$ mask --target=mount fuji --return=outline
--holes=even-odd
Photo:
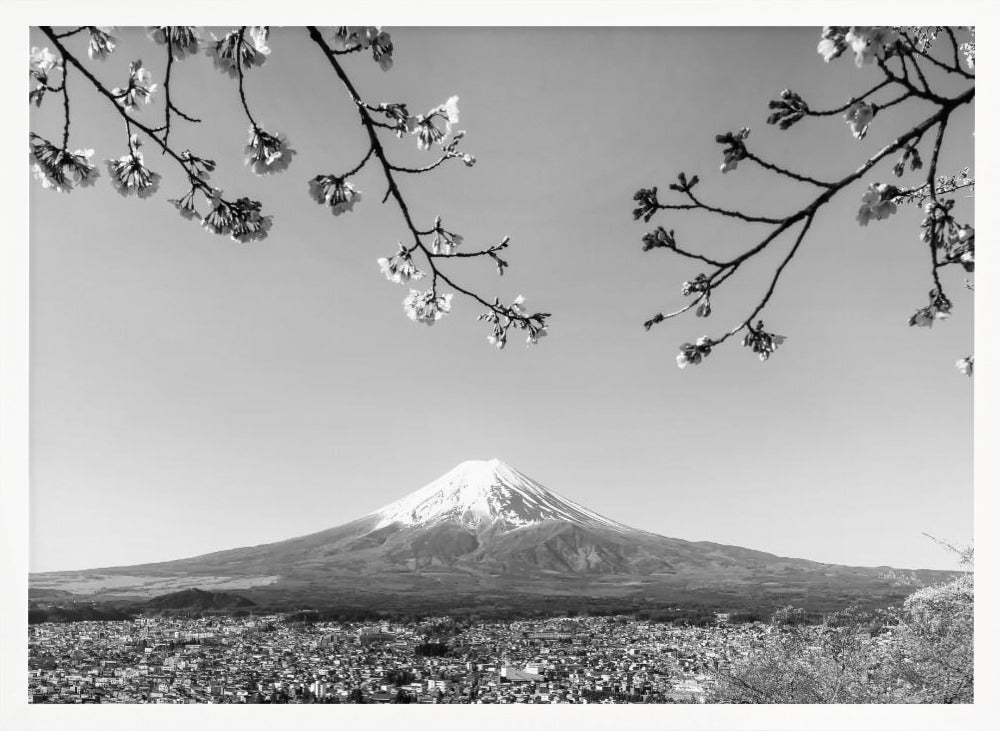
[[[105,599],[148,597],[194,587],[213,590],[237,590],[259,602],[290,605],[348,602],[358,604],[453,602],[464,596],[502,603],[526,596],[628,599],[634,601],[734,597],[775,602],[819,598],[834,604],[858,600],[893,600],[911,592],[914,587],[941,579],[947,572],[898,570],[887,567],[849,567],[778,556],[740,547],[671,538],[632,528],[558,495],[501,460],[466,461],[424,487],[366,516],[320,532],[275,543],[217,552],[191,558],[144,565],[30,575],[33,596],[59,595]]]

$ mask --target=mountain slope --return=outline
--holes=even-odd
[[[216,591],[232,590],[294,602],[297,597],[325,598],[392,593],[403,596],[475,594],[558,593],[593,596],[661,592],[666,588],[696,591],[845,592],[856,595],[927,583],[944,572],[918,572],[833,565],[777,556],[740,547],[670,538],[635,529],[601,515],[555,493],[500,460],[465,462],[421,489],[357,520],[317,533],[270,544],[222,551],[187,559],[137,566],[32,575],[32,590],[59,590],[105,597],[155,595],[195,587]]]

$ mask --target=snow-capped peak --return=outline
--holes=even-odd
[[[469,527],[496,525],[502,528],[513,528],[549,520],[558,520],[599,526],[616,530],[629,530],[626,526],[604,517],[554,493],[499,459],[464,461],[441,477],[413,493],[373,513],[376,520],[375,529],[397,523],[408,526],[446,521],[455,521]]]

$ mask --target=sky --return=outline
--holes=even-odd
[[[731,328],[760,300],[776,258],[739,272],[714,298],[711,319],[680,318],[644,332],[649,315],[684,304],[679,285],[700,269],[663,251],[641,252],[641,235],[661,223],[689,245],[724,252],[754,244],[761,229],[720,223],[696,213],[662,214],[649,224],[632,221],[632,194],[642,186],[667,187],[680,171],[700,174],[702,198],[771,215],[788,214],[814,194],[745,165],[723,177],[715,134],[749,125],[754,152],[824,178],[849,173],[924,109],[896,107],[877,118],[865,140],[857,142],[839,116],[780,131],[764,124],[767,101],[791,87],[818,107],[833,107],[877,81],[846,58],[827,65],[815,51],[820,29],[415,29],[391,29],[396,62],[387,73],[362,54],[344,61],[360,93],[370,101],[405,101],[418,112],[456,95],[475,168],[453,165],[403,181],[403,192],[418,223],[440,217],[472,249],[511,236],[510,268],[501,280],[487,262],[459,261],[448,275],[488,297],[526,295],[529,306],[552,313],[550,335],[530,350],[516,339],[502,353],[489,346],[477,303],[456,295],[451,313],[430,329],[407,320],[400,303],[409,289],[385,281],[374,260],[392,254],[407,232],[397,208],[380,202],[385,186],[374,167],[356,177],[364,196],[353,212],[337,217],[308,198],[308,179],[354,167],[366,149],[363,131],[343,89],[301,28],[274,30],[268,62],[247,74],[247,100],[264,128],[285,132],[298,152],[287,172],[257,179],[242,164],[247,131],[234,82],[201,57],[174,65],[173,100],[204,123],[175,127],[171,139],[219,162],[213,180],[229,193],[259,198],[276,219],[266,241],[244,245],[205,233],[166,202],[185,191],[179,171],[147,145],[147,164],[163,176],[159,194],[145,201],[118,197],[104,176],[95,187],[60,196],[31,181],[30,566],[33,571],[78,569],[166,560],[308,534],[354,519],[425,485],[463,460],[499,457],[557,492],[616,520],[669,536],[739,545],[784,555],[845,564],[954,569],[955,561],[922,533],[963,544],[972,542],[972,380],[958,374],[953,361],[972,352],[973,300],[960,272],[944,273],[955,315],[931,330],[906,327],[932,286],[916,208],[862,228],[853,220],[865,188],[856,184],[823,209],[763,315],[768,328],[789,338],[764,364],[734,339],[696,368],[678,369],[674,360],[681,342]],[[93,147],[101,159],[125,154],[126,134],[117,112],[71,75],[72,147]],[[111,86],[123,85],[126,62],[140,57],[160,82],[164,52],[138,31],[122,29],[119,50],[95,72]],[[972,108],[957,111],[941,159],[942,171],[973,164]],[[32,129],[57,140],[62,122],[57,98],[32,113]],[[404,165],[431,160],[413,142],[384,136],[388,151]],[[139,113],[148,121],[162,118],[162,98]],[[889,180],[891,161],[867,181]]]

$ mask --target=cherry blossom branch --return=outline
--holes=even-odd
[[[507,264],[499,255],[508,245],[508,239],[478,251],[454,251],[463,237],[444,229],[438,217],[431,229],[419,229],[398,184],[397,174],[418,174],[432,171],[452,158],[472,166],[476,157],[457,149],[464,132],[451,130],[458,120],[457,96],[423,115],[410,115],[404,103],[366,105],[337,58],[368,48],[383,71],[391,68],[393,47],[389,33],[376,26],[339,26],[334,29],[334,50],[316,27],[307,27],[310,38],[319,46],[356,107],[370,143],[359,163],[342,175],[318,175],[309,181],[310,196],[339,215],[351,209],[361,194],[345,179],[360,172],[371,160],[377,160],[388,188],[384,201],[393,198],[413,239],[392,260],[378,259],[384,275],[391,281],[418,279],[425,275],[413,265],[412,254],[422,254],[430,270],[432,287],[427,293],[412,290],[404,302],[405,313],[415,321],[431,324],[450,310],[450,298],[457,292],[487,308],[481,317],[494,326],[489,342],[503,348],[510,327],[527,331],[529,344],[546,334],[548,313],[529,314],[520,295],[509,305],[489,300],[459,284],[441,266],[443,259],[489,258],[502,276]],[[179,109],[173,101],[173,63],[205,46],[196,28],[189,26],[149,26],[148,38],[166,47],[167,56],[163,87],[166,108],[159,127],[133,116],[138,105],[148,103],[157,86],[139,60],[130,63],[127,87],[111,89],[103,84],[61,40],[89,29],[88,56],[102,61],[115,51],[116,41],[107,27],[84,26],[59,34],[50,26],[40,27],[60,55],[55,57],[47,48],[31,50],[28,73],[38,84],[30,90],[29,101],[40,106],[45,93],[59,91],[63,94],[65,121],[62,149],[33,132],[29,138],[33,173],[45,187],[68,191],[75,185],[88,185],[99,176],[89,159],[93,150],[67,151],[70,119],[69,95],[65,79],[68,67],[75,67],[99,95],[110,101],[125,125],[128,154],[105,161],[115,188],[123,195],[145,197],[156,192],[161,177],[145,167],[140,133],[183,168],[190,190],[181,198],[170,201],[185,218],[199,220],[205,229],[243,242],[264,239],[272,217],[260,215],[261,203],[245,198],[229,201],[207,181],[216,163],[170,146],[170,133],[177,118],[196,123],[200,121]],[[284,171],[295,152],[283,135],[265,131],[254,117],[247,98],[246,70],[264,63],[269,54],[267,26],[239,26],[206,45],[217,69],[235,79],[241,107],[251,126],[245,161],[255,175]],[[387,128],[399,137],[413,133],[420,149],[442,148],[438,160],[422,167],[399,166],[390,160],[378,132]],[[200,214],[195,203],[198,192],[213,206],[207,215]],[[49,83],[49,75],[61,69],[64,81],[58,89]],[[454,293],[439,294],[438,286],[450,288]]]
[[[445,161],[449,156],[444,156],[425,170],[394,165],[389,159],[378,133],[378,129],[385,126],[373,118],[370,110],[337,58],[338,54],[330,46],[316,26],[306,26],[309,36],[322,52],[356,106],[360,119],[369,139],[370,149],[363,162],[353,172],[357,172],[372,155],[378,161],[388,188],[384,201],[393,198],[412,237],[412,244],[404,250],[407,257],[419,250],[424,257],[431,271],[433,297],[438,297],[437,289],[439,280],[455,291],[475,301],[487,309],[495,317],[506,318],[508,323],[515,322],[527,328],[533,333],[537,330],[544,332],[545,323],[548,313],[536,313],[529,316],[518,308],[501,305],[498,300],[490,302],[474,292],[456,283],[437,265],[436,260],[442,258],[455,258],[450,255],[432,251],[423,240],[423,236],[430,233],[419,229],[413,220],[409,206],[402,194],[395,177],[395,172],[416,173],[430,171]],[[492,247],[484,251],[467,253],[466,257],[489,256],[499,249]]]
[[[785,337],[764,331],[762,322],[753,323],[772,299],[782,275],[803,244],[819,210],[889,156],[903,149],[904,154],[893,170],[900,176],[904,162],[910,158],[913,170],[920,166],[917,147],[927,132],[936,127],[937,131],[926,182],[920,189],[903,190],[887,184],[872,184],[857,219],[864,225],[871,218],[883,218],[894,210],[897,199],[919,196],[924,189],[937,207],[937,193],[945,189],[955,190],[972,184],[962,180],[943,181],[936,178],[939,155],[951,112],[975,99],[974,85],[951,98],[934,92],[913,53],[915,46],[896,41],[903,76],[894,73],[875,49],[857,45],[857,54],[870,53],[884,79],[844,105],[822,112],[814,112],[795,92],[783,91],[781,100],[769,105],[774,112],[767,122],[786,128],[804,116],[828,116],[843,111],[857,138],[863,136],[876,112],[916,97],[931,101],[938,107],[924,119],[882,147],[851,172],[831,183],[789,170],[756,155],[745,147],[749,129],[717,135],[716,140],[725,145],[722,172],[736,170],[740,161],[749,160],[770,172],[823,188],[822,192],[808,203],[780,218],[767,218],[703,204],[691,191],[699,179],[681,174],[671,187],[692,202],[673,204],[660,202],[656,188],[639,190],[635,196],[634,218],[649,221],[658,211],[699,209],[751,223],[764,223],[773,227],[758,243],[725,261],[679,246],[674,233],[661,227],[643,237],[643,251],[663,247],[685,258],[702,261],[714,268],[707,274],[699,274],[693,281],[685,282],[681,293],[693,299],[674,311],[658,313],[644,323],[646,329],[695,309],[700,318],[711,314],[711,295],[748,260],[774,245],[778,238],[792,227],[801,225],[794,241],[777,266],[764,293],[746,318],[717,338],[706,336],[682,345],[677,365],[698,364],[712,352],[712,348],[745,331],[744,344],[766,361]],[[944,296],[937,269],[948,264],[960,263],[971,271],[972,228],[952,225],[953,238],[959,241],[943,260],[938,258],[936,238],[930,237],[935,292],[940,293],[941,307],[951,307]],[[904,87],[904,93],[880,105],[867,102],[871,95],[894,84]],[[839,46],[819,50],[833,58],[840,54],[849,43]],[[910,81],[905,59],[911,63],[922,90]],[[971,355],[967,367],[971,373]],[[835,32],[830,38],[837,41]]]
[[[90,82],[97,92],[109,100],[112,106],[124,120],[126,124],[136,127],[145,133],[147,137],[157,144],[163,152],[173,158],[184,171],[192,185],[202,190],[206,195],[211,196],[213,192],[212,188],[197,176],[193,176],[187,162],[164,141],[157,135],[157,131],[148,125],[132,117],[123,109],[115,95],[102,84],[66,47],[50,26],[40,26],[41,31],[51,40],[63,58],[77,68],[84,77]]]

